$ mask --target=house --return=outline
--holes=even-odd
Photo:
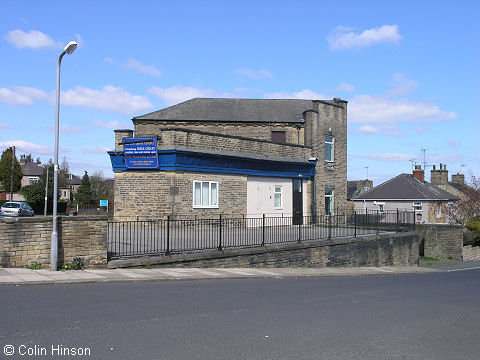
[[[77,176],[70,173],[68,174],[67,183],[68,185],[65,187],[61,187],[60,190],[60,199],[70,200],[81,184],[82,179],[78,176]]]
[[[373,187],[373,181],[371,180],[366,179],[366,180],[347,181],[347,200],[351,200],[351,199],[364,193],[372,189]]]
[[[20,165],[22,170],[23,176],[21,182],[21,187],[28,186],[26,185],[31,185],[40,181],[40,179],[43,174],[44,169],[42,165],[35,162],[27,162],[25,156],[26,155],[22,155],[20,159]]]
[[[458,197],[424,180],[424,170],[417,164],[412,174],[401,174],[375,187],[369,191],[350,199],[354,202],[356,212],[363,212],[366,210],[376,210],[382,213],[389,210],[399,210],[416,211],[416,223],[447,223],[447,206],[458,199]]]
[[[433,165],[433,169],[431,171],[431,183],[436,186],[460,198],[463,198],[468,187],[465,183],[464,173],[463,175],[458,173],[451,176],[451,181],[448,181],[448,174],[447,165],[440,163],[439,168],[440,169],[436,169],[436,165]]]
[[[324,100],[195,98],[167,108],[132,118],[134,130],[115,130],[115,150],[109,152],[114,173],[114,216],[119,219],[156,218],[175,216],[217,217],[221,214],[253,217],[270,216],[295,216],[298,222],[304,216],[326,213],[333,214],[336,208],[345,208],[347,187],[347,102],[340,99]]]

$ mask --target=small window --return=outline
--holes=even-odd
[[[413,205],[414,210],[417,211],[422,211],[422,202],[414,202]]]
[[[275,186],[274,189],[274,207],[275,209],[279,209],[282,208],[282,187],[280,186]]]
[[[193,208],[218,208],[218,182],[202,181],[193,181]]]
[[[333,162],[334,160],[334,137],[332,136],[326,135],[325,138],[325,161],[329,162]]]
[[[384,212],[384,204],[379,204],[379,212],[382,213]]]
[[[330,189],[326,189],[325,192],[325,215],[333,215],[334,213],[334,190]]]
[[[286,143],[286,138],[285,131],[272,131],[271,134],[271,141],[276,143],[280,143],[282,144]]]
[[[440,218],[441,216],[441,203],[437,203],[437,207],[436,214],[437,218]]]
[[[31,185],[39,182],[39,178],[37,177],[30,177],[29,180],[29,185]]]

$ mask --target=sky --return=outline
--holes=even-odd
[[[54,156],[55,97],[57,60],[66,43],[73,40],[80,44],[74,53],[63,58],[61,72],[60,163],[65,157],[73,174],[100,171],[107,177],[114,177],[106,151],[114,148],[114,128],[133,128],[131,118],[197,97],[343,99],[348,101],[348,180],[371,178],[376,185],[402,173],[410,173],[414,164],[427,164],[427,181],[432,164],[446,163],[450,174],[458,172],[480,176],[480,41],[479,2],[475,1],[287,1],[85,1],[80,2],[1,0],[0,8],[0,151],[15,144],[18,154],[26,153],[45,162]]]

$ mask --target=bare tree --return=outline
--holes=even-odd
[[[477,216],[480,216],[480,179],[476,177],[472,174],[470,174],[470,180],[468,184],[463,187],[464,196],[461,197],[459,201],[458,201],[449,207],[449,218],[452,223],[463,224]]]

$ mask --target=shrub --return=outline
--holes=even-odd
[[[466,228],[471,231],[474,232],[480,232],[480,216],[479,218],[478,216],[471,219],[466,222]]]

